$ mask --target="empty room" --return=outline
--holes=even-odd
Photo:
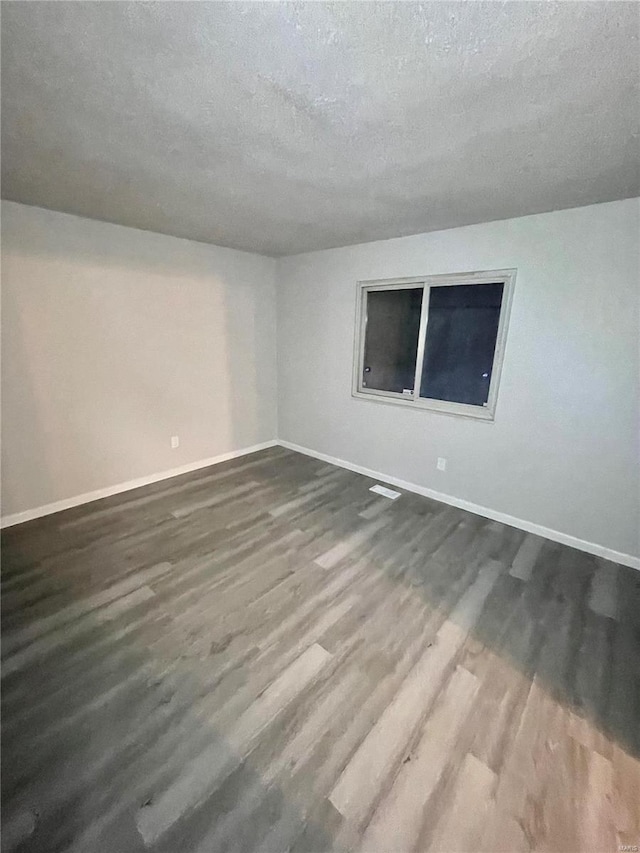
[[[635,853],[640,845],[640,2],[146,2],[2,0],[2,232],[1,541],[2,853]]]

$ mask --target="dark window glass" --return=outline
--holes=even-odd
[[[420,395],[425,398],[482,406],[487,402],[504,288],[502,282],[470,285],[432,286],[430,290],[427,329]]]
[[[367,315],[362,383],[364,388],[400,393],[412,391],[414,383],[423,288],[416,288],[379,291],[368,291],[367,296]]]

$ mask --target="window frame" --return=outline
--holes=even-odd
[[[397,405],[487,421],[494,421],[499,387],[503,364],[517,269],[492,270],[442,274],[404,278],[365,280],[358,281],[356,289],[356,316],[353,365],[352,396],[360,399]],[[481,406],[419,397],[419,393],[428,327],[428,316],[431,287],[483,284],[503,283],[503,294],[487,404]],[[422,286],[423,292],[413,392],[408,394],[366,388],[362,385],[363,377],[367,316],[367,294],[371,291],[380,291],[416,288]]]

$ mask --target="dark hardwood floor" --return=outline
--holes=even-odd
[[[613,851],[640,843],[640,573],[412,494],[391,501],[368,492],[373,480],[283,449],[275,448],[9,529],[2,536],[2,850],[88,853],[290,851]]]

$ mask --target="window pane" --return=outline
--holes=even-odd
[[[427,330],[420,393],[421,397],[480,406],[487,403],[504,288],[502,283],[468,285],[434,286],[430,288]]]
[[[413,390],[423,289],[417,288],[367,292],[367,315],[362,383],[365,388],[401,393]]]

